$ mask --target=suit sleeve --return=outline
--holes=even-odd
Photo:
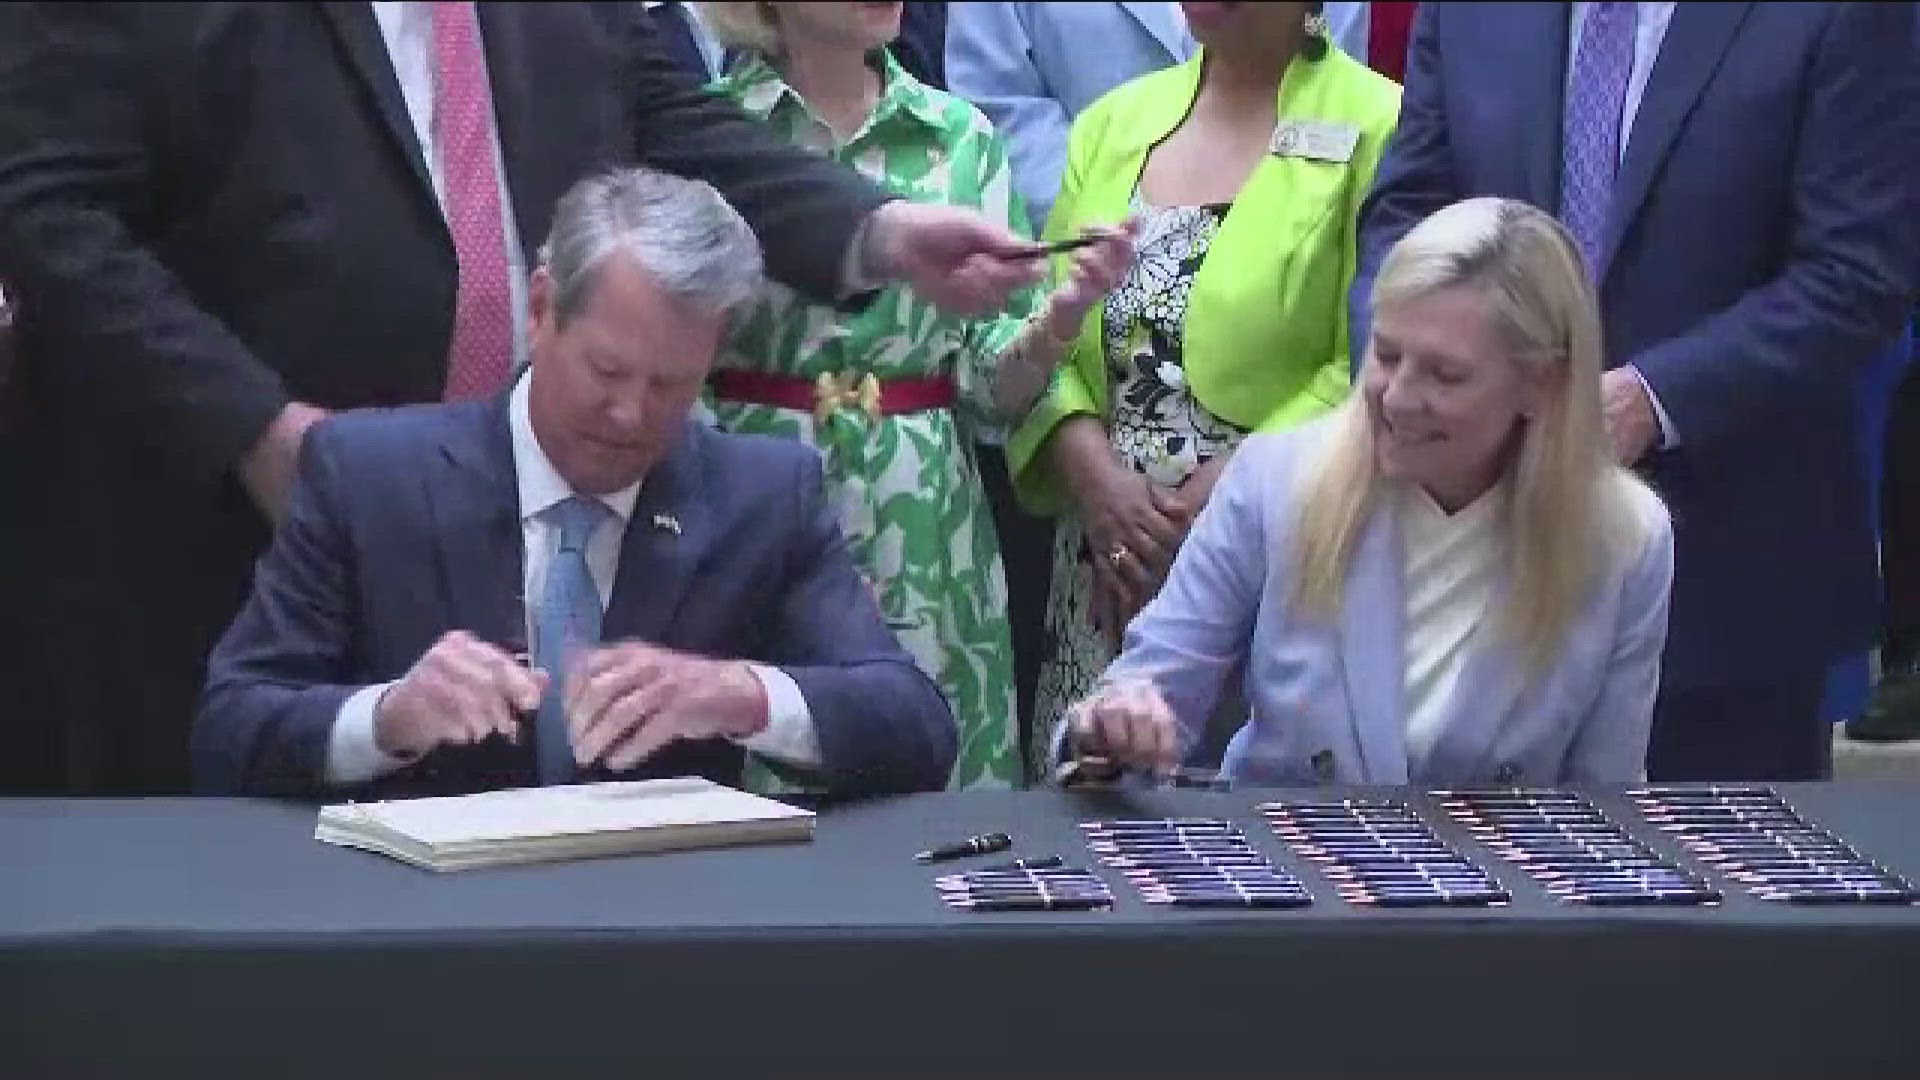
[[[1674,563],[1672,528],[1666,511],[1656,506],[1655,527],[1623,583],[1616,630],[1601,691],[1576,735],[1562,770],[1562,780],[1569,783],[1617,783],[1644,780],[1650,728],[1660,681],[1661,657],[1666,639]]]
[[[1272,509],[1266,505],[1266,490],[1275,461],[1256,440],[1233,455],[1174,562],[1164,586],[1127,628],[1121,653],[1101,677],[1102,685],[1130,679],[1154,683],[1180,723],[1183,758],[1199,741],[1220,694],[1222,683],[1248,653],[1255,616],[1266,587],[1269,544],[1265,522]],[[1064,723],[1052,734],[1056,760],[1064,741]]]
[[[762,242],[769,275],[817,303],[842,304],[850,246],[870,212],[894,196],[851,171],[817,154],[795,147],[729,100],[704,89],[697,79],[681,70],[657,40],[653,25],[638,4],[625,5],[627,34],[625,91],[636,160],[648,166],[709,182],[740,212]]]
[[[1835,380],[1853,382],[1859,366],[1882,353],[1913,307],[1915,263],[1920,260],[1920,191],[1915,185],[1920,129],[1920,77],[1915,77],[1914,4],[1831,4],[1829,21],[1806,78],[1805,108],[1796,123],[1791,205],[1781,228],[1787,257],[1781,272],[1679,337],[1670,338],[1630,358],[1669,415],[1687,453],[1712,452],[1727,440],[1764,432],[1768,419],[1790,413],[1812,395],[1832,397]]]
[[[346,682],[354,617],[353,556],[338,501],[343,489],[334,463],[334,421],[324,421],[307,434],[287,518],[256,568],[253,592],[209,658],[207,682],[191,737],[195,788],[208,794],[309,794],[323,789],[333,723],[343,704],[361,686]]]
[[[773,602],[769,655],[762,658],[786,673],[800,689],[815,724],[826,782],[836,794],[868,794],[939,790],[945,786],[957,754],[957,726],[944,696],[898,643],[855,565],[825,493],[820,461],[809,452],[795,470],[794,536],[789,555],[785,592]]]
[[[1049,91],[1035,61],[1023,9],[1030,5],[1010,3],[963,3],[949,6],[945,64],[952,92],[978,106],[1007,141],[1016,187],[1036,227],[1045,222],[1061,186],[1066,164],[1070,120],[1064,107]]]
[[[127,434],[191,479],[211,478],[232,467],[289,399],[280,378],[212,315],[203,310],[149,245],[163,223],[161,170],[152,137],[162,94],[151,73],[166,65],[148,53],[158,27],[149,28],[138,4],[0,4],[0,274],[29,315],[34,339],[58,345],[47,361],[46,377],[94,401],[100,423]]]
[[[1461,198],[1451,156],[1439,44],[1441,4],[1421,4],[1416,12],[1398,121],[1377,171],[1372,191],[1359,208],[1358,263],[1349,293],[1348,337],[1351,368],[1356,374],[1364,360],[1370,333],[1370,297],[1375,277],[1388,250],[1419,221]]]

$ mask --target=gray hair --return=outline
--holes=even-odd
[[[759,242],[736,210],[710,184],[640,167],[614,169],[579,181],[558,202],[548,239],[538,255],[551,280],[556,321],[563,325],[583,308],[595,280],[597,268],[609,253],[621,250],[639,263],[668,296],[714,314],[727,314],[754,295],[762,282],[763,260]]]

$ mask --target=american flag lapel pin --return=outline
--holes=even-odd
[[[654,513],[651,520],[653,527],[658,530],[669,532],[678,537],[682,530],[681,523],[676,516],[666,513]]]

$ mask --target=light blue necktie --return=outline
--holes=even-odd
[[[1633,62],[1637,9],[1633,2],[1597,2],[1588,4],[1567,89],[1563,119],[1560,218],[1575,239],[1585,259],[1589,274],[1598,280],[1602,241],[1611,208],[1614,181],[1620,159],[1623,111]]]
[[[576,772],[564,708],[564,679],[573,660],[586,648],[599,644],[603,611],[586,557],[586,546],[595,529],[613,513],[599,500],[575,495],[546,511],[561,533],[558,548],[548,565],[541,600],[536,612],[534,649],[536,662],[548,673],[549,682],[537,715],[535,736],[538,781],[543,785],[572,782]]]

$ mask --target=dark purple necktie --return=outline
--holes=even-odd
[[[1598,275],[1602,238],[1608,218],[1623,135],[1622,115],[1633,61],[1636,7],[1633,2],[1596,2],[1588,5],[1567,87],[1563,119],[1560,217],[1578,243],[1591,275]]]

